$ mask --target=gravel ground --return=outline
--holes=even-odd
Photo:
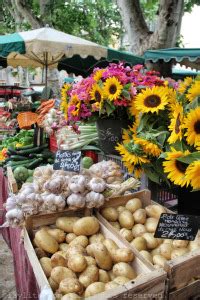
[[[0,300],[15,300],[17,299],[16,295],[15,282],[14,278],[13,261],[12,253],[3,239],[2,235],[0,233]]]

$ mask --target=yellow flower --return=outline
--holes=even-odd
[[[192,77],[187,77],[179,84],[178,91],[179,93],[184,94],[186,90],[191,84],[193,81]]]
[[[135,143],[136,143],[142,146],[144,152],[147,154],[151,155],[155,157],[159,157],[162,152],[162,149],[161,149],[154,143],[144,139],[136,137],[135,139]]]
[[[198,80],[196,80],[188,90],[188,94],[187,92],[186,97],[191,103],[197,96],[200,96],[200,81]]]
[[[168,100],[167,93],[169,89],[167,88],[156,86],[152,87],[154,88],[147,88],[143,90],[136,96],[135,101],[135,108],[143,113],[150,113],[148,112],[154,113],[154,112],[158,113],[159,110],[164,110],[166,105],[168,104]]]
[[[134,165],[145,163],[149,163],[149,160],[145,157],[136,155],[133,153],[129,152],[123,144],[118,144],[115,148],[120,154],[122,156],[122,160],[123,162],[127,162]]]
[[[198,107],[195,109],[190,111],[185,119],[184,126],[186,128],[186,132],[185,134],[187,142],[190,146],[191,145],[197,146],[200,141],[200,107]]]
[[[169,108],[171,112],[174,112],[175,107],[177,104],[177,95],[175,90],[171,88],[169,88],[167,96],[169,101]]]
[[[97,70],[93,76],[93,78],[95,81],[99,81],[102,77],[103,73],[105,70],[106,69],[101,69]]]
[[[96,105],[96,108],[97,106],[100,110],[102,108],[103,102],[103,92],[101,88],[100,88],[98,84],[94,84],[92,87],[92,88],[90,92],[91,100],[94,100]]]
[[[105,97],[106,97],[111,101],[118,99],[120,95],[123,88],[122,84],[121,84],[117,78],[113,76],[114,77],[108,78],[107,78],[104,84],[104,93]]]
[[[183,137],[182,130],[184,126],[183,125],[184,120],[183,109],[182,105],[178,103],[177,102],[174,106],[174,110],[172,116],[172,120],[171,118],[170,123],[169,127],[168,127],[171,132],[171,134],[169,138],[168,139],[169,144],[173,144],[174,143],[178,140],[182,140],[182,135]]]
[[[67,93],[71,86],[71,84],[65,83],[64,83],[61,89],[61,99],[62,101],[66,101],[67,97]]]
[[[138,115],[139,111],[136,109],[135,104],[135,98],[133,98],[130,103],[129,111],[131,115],[136,117]]]
[[[190,182],[190,183],[194,190],[195,189],[200,189],[200,161],[195,161],[189,165],[186,171],[186,177]]]
[[[184,164],[176,159],[187,155],[190,153],[188,150],[184,152],[178,151],[177,151],[173,148],[171,148],[172,152],[166,152],[167,156],[165,159],[166,161],[163,162],[164,172],[169,174],[167,176],[174,184],[179,185],[182,187],[189,184],[189,180],[186,178],[185,173],[186,170],[188,165]]]
[[[74,116],[78,116],[80,111],[81,106],[81,102],[80,101],[76,104],[76,108],[70,113]]]

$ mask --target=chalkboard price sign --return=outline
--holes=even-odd
[[[195,239],[198,230],[199,224],[199,217],[190,215],[184,215],[168,213],[162,213],[154,236],[157,238],[171,239],[184,240],[191,240],[191,241]]]
[[[66,171],[79,172],[80,170],[81,155],[81,151],[72,151],[64,150],[60,150],[56,152],[56,155],[53,168],[55,170],[59,170],[61,169]]]

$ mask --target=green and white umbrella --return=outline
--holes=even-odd
[[[69,58],[75,55],[80,55],[80,57],[85,58],[91,54],[97,60],[103,57],[107,57],[107,48],[81,38],[70,35],[56,30],[48,27],[38,29],[1,36],[0,37],[0,56],[6,59],[6,64],[15,67],[19,66],[26,67],[45,67],[45,69],[49,68],[53,68],[57,67],[58,63],[64,56]]]

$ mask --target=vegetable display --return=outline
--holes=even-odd
[[[67,217],[59,217],[56,221],[56,226],[51,227],[47,226],[40,228],[35,234],[33,241],[36,253],[40,261],[41,266],[48,279],[50,285],[55,294],[56,299],[70,299],[72,294],[75,300],[82,297],[86,298],[120,286],[133,279],[136,280],[138,275],[132,264],[135,258],[133,252],[127,248],[121,248],[112,240],[104,236],[101,232],[99,221],[93,216],[81,217],[83,218],[66,216]],[[52,232],[57,230],[57,235]]]
[[[198,234],[195,240],[196,241],[175,240],[167,239],[159,239],[154,237],[158,222],[161,214],[166,212],[166,209],[160,205],[154,204],[149,205],[143,208],[142,201],[138,198],[131,198],[125,205],[121,205],[117,207],[106,207],[101,209],[101,213],[104,218],[118,231],[121,236],[127,240],[130,244],[132,246],[138,250],[142,256],[157,268],[164,268],[166,261],[173,259],[176,257],[181,256],[195,249],[200,249],[200,237]]]
[[[22,166],[20,161],[13,173],[18,180],[27,180],[29,176],[33,176],[33,182],[31,183],[27,182],[23,184],[21,189],[17,195],[11,194],[7,200],[6,207],[7,212],[6,217],[7,221],[10,226],[16,226],[20,225],[24,222],[24,218],[29,215],[41,213],[46,213],[58,211],[68,208],[75,210],[84,207],[92,208],[95,207],[97,208],[103,205],[106,199],[107,195],[122,195],[126,190],[138,188],[139,182],[133,178],[123,182],[123,176],[118,165],[112,161],[103,161],[93,165],[88,169],[81,169],[80,175],[78,174],[61,170],[53,170],[53,166],[49,165],[37,167],[32,174],[23,166]],[[34,164],[34,161],[28,164]],[[107,182],[113,182],[111,184]]]

